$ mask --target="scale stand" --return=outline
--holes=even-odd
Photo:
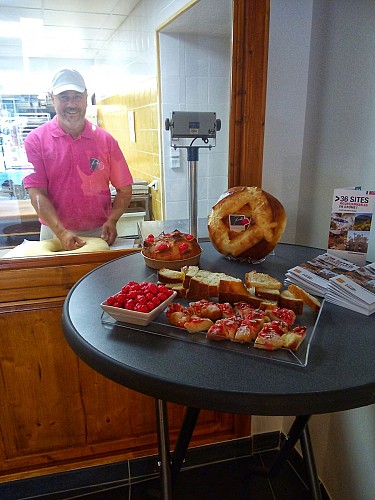
[[[183,148],[187,149],[189,194],[188,198],[189,208],[189,233],[198,239],[197,178],[197,165],[199,158],[199,147],[210,149],[216,145],[216,132],[221,129],[221,121],[216,118],[216,113],[212,112],[193,112],[171,111],[171,118],[165,119],[165,129],[170,132],[170,139],[171,145],[174,149]],[[192,146],[197,139],[201,139],[203,145]]]
[[[189,208],[189,233],[198,238],[198,229],[197,225],[198,218],[197,201],[198,203],[197,194],[197,165],[199,158],[199,147],[189,146],[187,149],[188,171],[188,176],[189,196],[188,200]]]

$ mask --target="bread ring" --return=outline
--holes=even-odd
[[[271,252],[280,239],[285,229],[287,220],[285,210],[281,203],[271,195],[258,187],[249,187],[237,186],[230,189],[224,193],[213,207],[208,219],[208,227],[210,239],[217,250],[227,256],[256,260],[263,258]],[[239,219],[238,230],[232,225],[235,218]],[[241,222],[246,222],[244,226],[240,226]]]
[[[69,254],[92,252],[110,250],[107,242],[100,238],[92,237],[81,237],[86,243],[84,246],[73,250],[64,250],[63,246],[60,240],[56,239],[43,240],[38,242],[32,242],[32,245],[25,246],[22,256],[26,257],[31,256],[50,255],[61,254]]]

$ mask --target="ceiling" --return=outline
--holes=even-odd
[[[213,36],[223,36],[231,33],[232,21],[232,0],[202,0],[191,8],[185,11],[165,27],[161,32],[192,34],[197,35],[210,34]]]
[[[131,14],[134,8],[142,0],[0,0],[0,58],[23,58],[27,57],[50,58],[71,58],[93,60],[100,55],[116,32]],[[163,32],[222,35],[230,33],[231,21],[231,0],[202,0],[163,28]],[[21,18],[31,19],[35,25],[31,26],[19,22]],[[38,19],[43,22],[38,24]]]
[[[23,57],[26,52],[27,57],[58,58],[65,57],[87,59],[94,59],[97,54],[106,44],[131,13],[140,0],[0,0],[0,58],[8,58]],[[44,25],[33,26],[21,25],[20,18],[36,20],[41,19]]]

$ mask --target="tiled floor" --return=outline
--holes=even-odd
[[[196,448],[190,450],[184,467],[178,477],[174,490],[174,500],[308,500],[310,496],[306,483],[303,464],[298,453],[294,452],[277,477],[270,479],[252,474],[249,469],[251,464],[268,465],[278,450],[258,451],[254,452],[254,442],[249,440],[238,440],[233,442]],[[159,484],[157,461],[155,457],[141,459],[98,467],[89,468],[58,474],[0,484],[0,499],[5,500],[28,499],[63,499],[84,498],[98,500],[152,500],[161,498]],[[330,499],[322,487],[322,500]]]

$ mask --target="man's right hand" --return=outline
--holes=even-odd
[[[68,230],[64,230],[66,231],[61,232],[58,236],[65,250],[74,250],[83,247],[86,243],[85,241],[78,236],[73,232]]]

